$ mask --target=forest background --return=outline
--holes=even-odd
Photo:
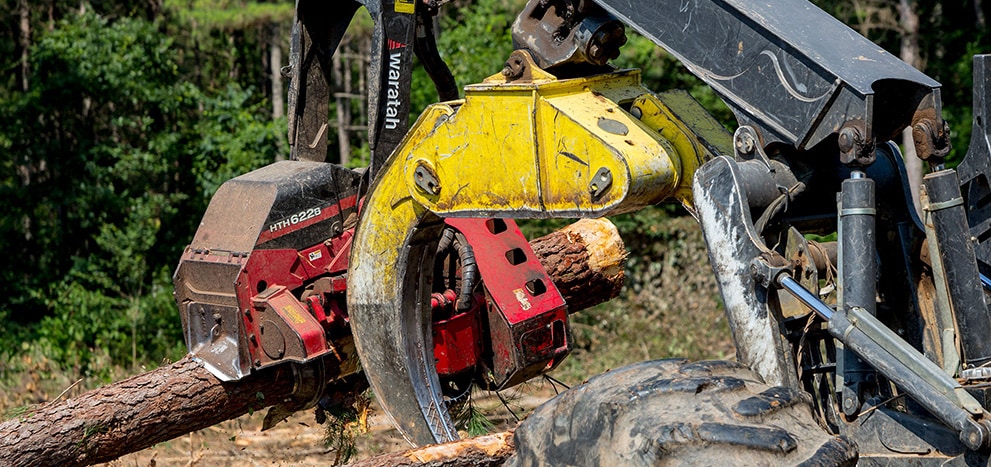
[[[288,41],[293,15],[292,1],[200,0],[137,0],[89,2],[2,0],[0,6],[0,246],[0,283],[0,409],[46,400],[77,378],[88,388],[180,358],[185,353],[178,313],[172,295],[171,275],[213,193],[224,181],[287,156],[284,66],[288,64]],[[576,380],[628,360],[669,356],[728,357],[733,351],[696,227],[672,205],[614,218],[630,251],[627,286],[620,298],[575,317],[577,367],[570,367]],[[991,51],[986,21],[991,8],[980,0],[946,2],[901,0],[823,0],[815,3],[943,83],[944,114],[953,129],[953,162],[967,149],[971,128],[971,54]],[[462,87],[499,71],[512,49],[509,28],[523,0],[457,0],[439,9],[439,48]],[[330,160],[357,168],[367,161],[364,89],[371,23],[366,14],[355,19],[336,59],[329,146]],[[687,89],[732,130],[732,115],[716,96],[664,51],[632,33],[615,66],[643,68],[645,85],[654,90]],[[413,78],[413,117],[437,96],[421,67]],[[529,223],[525,228],[530,237],[546,233],[561,223]]]

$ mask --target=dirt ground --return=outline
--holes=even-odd
[[[633,362],[674,356],[692,359],[732,359],[734,350],[700,233],[692,218],[673,218],[657,224],[654,242],[646,246],[649,251],[629,259],[627,286],[615,301],[572,315],[574,346],[571,356],[552,374],[569,384],[576,384],[589,377]],[[260,431],[265,412],[255,413],[174,439],[103,465],[112,466],[288,466],[333,465],[337,452],[325,445],[325,427],[317,424],[313,412],[298,413],[269,431]],[[24,355],[16,362],[0,362],[0,413],[59,397],[75,397],[94,385],[79,384],[80,376],[66,374],[44,357]],[[495,424],[494,431],[501,431],[516,425],[516,417],[522,417],[555,394],[550,384],[538,379],[502,393],[513,413],[493,393],[484,393],[475,398],[478,408]],[[408,445],[391,426],[383,412],[374,405],[368,421],[368,432],[356,439],[354,460],[406,449]],[[112,378],[117,381],[131,374],[122,370]]]
[[[214,467],[243,466],[325,466],[334,464],[336,452],[325,445],[325,426],[317,424],[312,411],[297,413],[270,430],[262,432],[261,428],[265,413],[259,412],[222,423],[120,458],[112,462],[100,465],[108,467],[168,467],[197,466]],[[517,424],[514,415],[522,418],[537,406],[555,395],[549,384],[531,383],[517,390],[510,390],[503,395],[512,411],[493,393],[484,392],[474,395],[477,406],[495,426],[493,432],[504,431]],[[351,462],[385,453],[406,450],[409,446],[392,426],[383,412],[373,401],[367,433],[358,436],[355,441],[356,452]]]

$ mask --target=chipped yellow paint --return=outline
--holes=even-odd
[[[676,192],[690,185],[690,175],[698,165],[696,151],[690,151],[690,171],[683,170],[683,155],[656,129],[670,129],[679,135],[691,125],[663,124],[658,120],[645,125],[623,109],[634,102],[658,102],[653,94],[641,86],[639,72],[629,70],[614,73],[567,80],[554,80],[542,75],[538,81],[508,82],[493,75],[484,83],[467,87],[465,100],[431,106],[420,118],[394,155],[405,164],[403,180],[414,200],[431,211],[446,216],[473,216],[500,215],[519,218],[536,217],[594,217],[630,211],[673,198],[685,199]],[[417,167],[430,167],[440,185],[436,191],[419,187],[413,174]],[[607,173],[606,179],[594,180],[596,174]]]
[[[363,216],[352,256],[352,263],[374,262],[375,273],[351,278],[356,285],[384,295],[396,278],[381,277],[379,264],[394,272],[414,227],[430,212],[450,217],[596,217],[630,211],[673,198],[691,207],[690,180],[696,168],[714,155],[729,154],[731,137],[699,104],[683,93],[654,94],[641,86],[639,71],[629,70],[584,78],[560,80],[534,69],[535,82],[507,82],[495,75],[484,83],[467,87],[465,99],[432,105],[421,115],[377,177],[362,209],[373,214]],[[436,193],[418,187],[413,173],[419,165],[430,169],[440,185]],[[594,175],[604,168],[611,176],[611,183],[598,197],[590,193]],[[633,106],[641,112],[639,120],[624,109]]]
[[[688,208],[692,210],[692,196],[691,187],[693,174],[701,165],[714,157],[722,155],[732,156],[732,135],[704,109],[699,103],[686,92],[681,90],[675,90],[655,95],[644,95],[638,98],[633,106],[641,111],[641,121],[657,132],[674,146],[682,161],[680,183],[673,196]]]
[[[351,250],[347,297],[356,349],[369,373],[392,374],[402,382],[369,377],[376,394],[392,394],[380,400],[387,413],[403,417],[399,428],[408,441],[424,443],[453,436],[438,389],[429,387],[428,370],[413,352],[427,348],[416,333],[407,335],[408,320],[429,317],[428,301],[417,298],[415,292],[429,289],[425,276],[413,275],[430,257],[430,237],[441,233],[440,217],[509,217],[513,218],[596,217],[626,212],[673,198],[690,204],[690,196],[684,193],[696,168],[720,146],[699,140],[707,123],[692,107],[666,106],[640,84],[639,71],[624,71],[584,78],[560,80],[533,68],[530,81],[508,81],[497,77],[467,88],[464,100],[431,105],[420,117],[375,178],[364,201]],[[639,101],[651,116],[643,122],[625,110]]]

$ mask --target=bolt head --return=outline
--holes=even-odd
[[[739,153],[744,154],[751,154],[754,150],[754,142],[751,138],[745,137],[736,140],[736,148]]]
[[[853,150],[857,144],[861,143],[863,139],[858,129],[853,126],[848,126],[841,129],[838,135],[838,148],[843,152],[849,152]]]

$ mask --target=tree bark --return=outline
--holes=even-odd
[[[624,266],[627,255],[623,243],[615,226],[606,219],[584,219],[555,232],[531,241],[531,246],[556,286],[562,294],[572,313],[604,302],[616,297],[619,293],[625,280]]]
[[[55,401],[32,407],[27,411],[0,424],[0,466],[58,465],[62,466],[85,465],[109,461],[125,454],[138,451],[196,430],[283,402],[291,395],[294,385],[294,375],[289,365],[281,365],[255,373],[237,382],[221,382],[198,363],[187,356],[180,361],[83,394],[61,402]],[[340,360],[330,357],[324,358],[327,374],[343,376],[357,371],[357,357],[349,336],[339,347]]]
[[[177,362],[83,394],[75,398],[38,405],[10,420],[0,423],[0,466],[50,465],[71,466],[104,462],[254,411],[279,404],[292,397],[294,375],[290,365],[281,365],[262,370],[236,382],[221,382],[189,356]],[[616,229],[607,219],[581,221],[531,242],[533,249],[574,312],[605,301],[617,295],[624,279],[623,266],[626,254]],[[325,373],[342,400],[368,387],[363,377],[343,378],[358,373],[359,367],[351,336],[334,341],[335,352],[323,359]],[[484,462],[485,456],[493,455],[486,448],[477,452],[466,450],[464,455]]]
[[[513,443],[513,431],[508,431],[436,445],[431,445],[402,452],[385,454],[353,463],[347,467],[444,467],[467,466],[501,466],[515,450]]]
[[[30,71],[29,50],[31,45],[30,12],[27,0],[22,0],[18,3],[19,25],[20,38],[19,43],[21,49],[20,66],[20,78],[21,90],[25,92],[29,91],[29,79]]]

